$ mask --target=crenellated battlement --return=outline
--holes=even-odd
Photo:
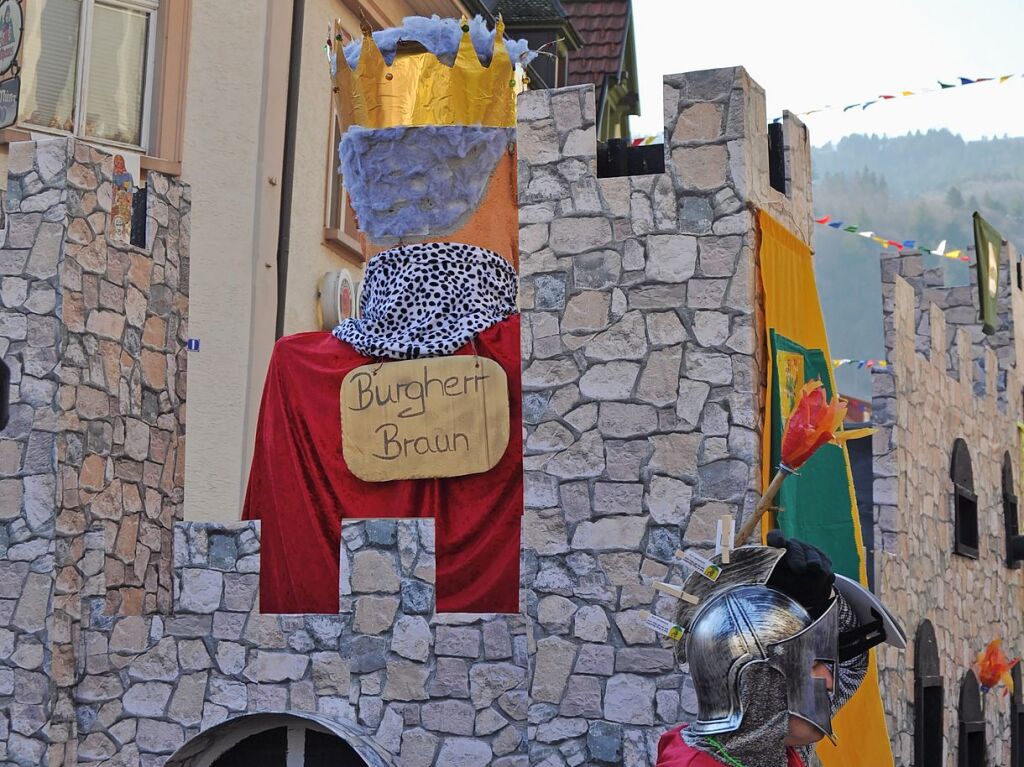
[[[1024,303],[1024,296],[1010,267],[1010,249],[1004,246],[1000,265],[997,326],[996,333],[989,335],[983,332],[977,305],[978,294],[975,269],[970,269],[970,284],[963,286],[945,286],[941,267],[924,268],[922,253],[916,252],[899,254],[887,251],[882,254],[883,323],[887,358],[890,366],[884,373],[893,373],[893,365],[899,363],[899,338],[913,339],[913,349],[937,371],[949,376],[979,397],[995,397],[1002,411],[1013,398],[1007,396],[1018,356],[1014,332],[1015,318]],[[900,283],[907,287],[903,292],[899,288]]]

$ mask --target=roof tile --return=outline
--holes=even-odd
[[[570,56],[568,79],[571,84],[594,83],[599,89],[606,75],[617,76],[619,69],[626,32],[630,8],[629,0],[607,0],[603,2],[563,0],[563,5],[573,25],[578,31],[584,42],[582,50]]]

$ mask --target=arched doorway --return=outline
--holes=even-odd
[[[166,762],[165,767],[395,767],[394,758],[356,725],[338,722],[316,714],[296,713],[263,713],[243,716],[225,721],[201,733],[183,746]]]
[[[958,767],[987,767],[987,749],[984,718],[978,681],[973,671],[967,671],[962,679],[959,701],[959,734]]]
[[[915,662],[915,682],[914,767],[930,767],[943,764],[944,716],[944,693],[934,628],[929,620],[923,620],[917,631],[914,648]]]
[[[1014,683],[1014,691],[1012,696],[1010,709],[1011,717],[1011,767],[1024,767],[1024,689],[1022,689],[1022,680],[1021,667],[1019,663],[1011,670]]]

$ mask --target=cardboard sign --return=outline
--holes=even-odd
[[[661,635],[677,641],[682,638],[684,631],[680,626],[658,616],[645,612],[642,616],[644,620],[644,625]]]
[[[340,394],[343,450],[344,459],[355,476],[366,481],[380,482],[398,479],[463,476],[487,471],[499,463],[509,441],[509,408],[507,378],[503,369],[491,359],[466,355],[380,363],[358,367],[344,377]]]
[[[721,567],[691,548],[685,551],[677,550],[675,555],[681,559],[683,565],[700,574],[712,581],[716,581],[721,573]]]

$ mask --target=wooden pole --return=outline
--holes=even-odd
[[[740,529],[735,539],[737,546],[743,545],[760,522],[764,515],[769,509],[779,490],[784,479],[790,472],[785,469],[780,468],[759,501],[750,517]]]

